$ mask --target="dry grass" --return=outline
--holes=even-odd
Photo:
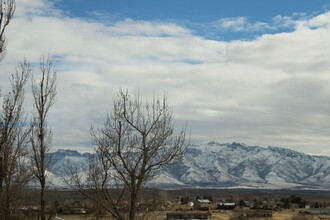
[[[230,212],[226,213],[218,212],[213,212],[212,215],[212,219],[223,220],[230,220],[231,214]]]
[[[90,215],[86,214],[87,215],[56,215],[59,217],[65,220],[95,220],[95,217],[94,217]],[[100,220],[112,220],[111,218],[107,217],[101,217]]]
[[[298,220],[305,220],[318,219],[317,216],[313,217],[314,216],[299,216],[299,211],[285,210],[283,211],[278,211],[273,213],[273,217],[272,220],[293,220],[291,219]],[[58,215],[58,217],[60,217],[64,219],[65,220],[92,220],[96,219],[92,216],[87,214],[85,215]],[[213,211],[212,214],[212,219],[217,220],[230,220],[232,213],[233,212],[229,211],[225,213],[218,211]],[[155,214],[153,220],[163,220],[167,217],[165,213],[157,213],[159,214]],[[108,217],[102,217],[104,218],[100,218],[100,220],[112,220],[112,218]],[[262,218],[259,218],[259,220],[262,220]]]
[[[282,211],[274,212],[273,215],[273,219],[276,220],[291,220],[291,218],[297,213],[295,213],[290,210],[284,210],[286,211]]]
[[[298,215],[299,211],[285,210],[283,211],[278,211],[273,213],[273,215],[272,220],[305,220],[320,219],[316,216],[308,216]],[[232,212],[225,213],[217,212],[213,212],[212,215],[212,219],[221,220],[230,220],[231,215],[232,217]],[[258,220],[263,220],[263,218],[258,218]],[[265,219],[268,220],[269,220],[269,218]],[[329,218],[330,220],[330,215]]]

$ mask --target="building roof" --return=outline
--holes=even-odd
[[[197,201],[201,203],[210,203],[211,201],[207,199],[198,199]]]
[[[217,203],[222,206],[235,206],[236,204],[232,202],[233,203],[228,202],[224,203],[222,202]]]

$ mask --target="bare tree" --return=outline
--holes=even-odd
[[[31,133],[31,142],[33,153],[33,157],[34,175],[38,180],[40,184],[41,189],[40,194],[40,216],[41,220],[45,220],[45,204],[46,206],[45,195],[47,173],[46,172],[49,164],[49,160],[46,160],[46,153],[50,150],[52,139],[52,133],[50,129],[47,124],[47,119],[48,113],[51,107],[56,101],[56,72],[54,71],[52,62],[50,58],[41,58],[40,63],[40,67],[41,77],[39,81],[32,79],[32,90],[34,101],[34,113],[32,126]]]
[[[7,26],[8,26],[14,15],[15,9],[15,0],[0,0],[0,62],[3,57],[5,52],[5,30]]]
[[[127,92],[120,91],[113,105],[112,112],[108,114],[102,128],[96,129],[91,127],[91,135],[95,148],[96,154],[90,161],[87,176],[87,180],[84,180],[77,170],[71,169],[71,185],[75,185],[79,190],[92,200],[99,202],[100,206],[107,210],[115,219],[122,220],[127,219],[131,220],[142,219],[145,214],[146,210],[141,207],[138,207],[141,189],[160,169],[170,164],[182,156],[186,147],[185,140],[185,126],[178,134],[174,134],[173,114],[168,104],[166,97],[159,99],[155,98],[149,102],[143,102],[140,95],[131,95]]]
[[[26,165],[26,157],[28,153],[28,146],[30,127],[27,123],[26,116],[23,110],[24,92],[24,88],[31,72],[30,64],[25,61],[18,66],[15,73],[11,75],[10,81],[11,85],[11,90],[3,99],[3,104],[0,110],[0,219],[10,219],[13,215],[14,210],[20,190],[27,184],[31,176]]]

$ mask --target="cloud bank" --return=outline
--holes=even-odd
[[[222,29],[250,30],[287,25],[294,29],[288,32],[263,34],[252,40],[223,41],[208,39],[191,29],[173,22],[133,20],[129,18],[112,23],[96,20],[70,17],[45,0],[26,1],[18,1],[16,17],[8,29],[7,36],[8,41],[6,58],[1,65],[1,86],[5,89],[8,75],[16,64],[27,57],[32,63],[37,63],[40,56],[50,54],[54,55],[58,74],[58,100],[50,113],[50,124],[54,132],[54,148],[74,148],[82,150],[89,150],[91,146],[89,131],[91,124],[100,125],[112,105],[112,99],[120,88],[140,91],[144,96],[161,95],[166,93],[173,108],[177,125],[187,122],[191,130],[192,141],[199,141],[242,142],[264,146],[271,145],[281,146],[308,153],[330,154],[330,59],[330,11],[310,18],[277,16],[271,25],[263,22],[251,23],[245,17],[223,19],[218,23]]]

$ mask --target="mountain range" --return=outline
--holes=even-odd
[[[330,157],[322,156],[314,156],[283,148],[275,147],[264,148],[256,146],[248,146],[244,144],[236,143],[224,143],[210,142],[206,144],[197,144],[189,146],[183,159],[159,171],[155,176],[148,184],[149,187],[183,187],[234,188],[262,188],[279,189],[283,188],[300,189],[328,189],[330,185]],[[74,150],[61,150],[49,154],[52,158],[53,164],[49,170],[53,186],[64,186],[61,182],[61,176],[65,175],[66,165],[68,161],[75,166],[82,170],[87,168],[89,153],[82,154]]]

